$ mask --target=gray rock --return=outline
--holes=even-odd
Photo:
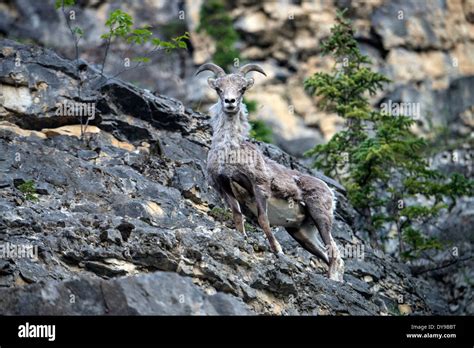
[[[127,241],[131,234],[133,230],[134,228],[135,230],[135,225],[125,221],[124,220],[121,224],[116,227],[117,231],[118,229],[124,241]]]
[[[375,31],[382,37],[384,46],[387,49],[397,46],[405,46],[418,49],[446,48],[447,43],[433,30],[433,26],[441,26],[446,23],[440,23],[435,14],[438,10],[446,11],[446,4],[444,0],[421,1],[413,0],[397,0],[387,2],[383,4],[375,10],[372,16],[372,21]],[[421,30],[417,37],[408,35],[412,34],[408,29],[409,22],[408,17],[411,21],[415,21]],[[399,19],[399,11],[403,11],[403,18]]]
[[[431,123],[437,126],[445,126],[450,125],[452,129],[455,133],[459,133],[460,129],[465,121],[462,119],[461,115],[468,112],[474,105],[474,76],[467,76],[459,78],[453,78],[446,89],[435,90],[431,90],[429,85],[423,83],[421,86],[403,85],[398,86],[391,92],[381,99],[381,103],[391,100],[394,103],[418,102],[422,111],[417,120],[418,125],[425,131],[432,127]],[[468,124],[463,126],[466,127],[472,133],[472,125]]]
[[[101,232],[100,236],[100,240],[103,242],[107,242],[114,243],[118,245],[122,245],[122,235],[119,230],[112,229],[108,229]]]
[[[151,274],[121,278],[108,281],[89,277],[61,282],[48,282],[11,290],[7,289],[0,289],[0,311],[2,315],[147,315],[241,315],[250,313],[248,307],[239,299],[227,294],[218,293],[213,295],[208,295],[192,283],[191,279],[171,273],[157,272]]]
[[[80,158],[85,160],[88,161],[92,160],[98,157],[98,156],[97,152],[89,150],[80,150],[79,152],[78,150],[78,155]]]
[[[47,183],[40,183],[35,185],[35,191],[37,194],[44,195],[49,195],[51,192],[51,185],[50,185]]]

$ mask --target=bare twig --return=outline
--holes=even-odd
[[[102,62],[102,64],[100,73],[103,77],[104,68],[105,68],[106,61],[108,54],[111,42],[111,36],[109,36],[106,41],[106,46],[104,56]],[[110,32],[113,32],[113,28],[111,28]]]

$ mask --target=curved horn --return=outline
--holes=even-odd
[[[211,71],[216,75],[219,77],[225,75],[225,71],[222,68],[215,64],[211,63],[207,63],[202,65],[201,65],[196,72],[195,75],[197,75],[202,72],[207,70]]]
[[[256,71],[266,76],[267,76],[262,67],[256,64],[247,64],[240,68],[239,73],[245,76],[248,73],[252,71]]]

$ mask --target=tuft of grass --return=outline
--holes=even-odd
[[[227,209],[217,207],[213,207],[209,213],[210,217],[211,216],[218,221],[223,222],[232,221],[232,216],[231,212]]]
[[[18,189],[24,194],[24,198],[27,200],[35,202],[38,201],[38,197],[36,193],[36,185],[34,181],[32,180],[28,180],[18,186]]]

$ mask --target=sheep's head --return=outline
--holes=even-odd
[[[236,73],[228,74],[220,67],[212,63],[208,63],[203,65],[197,70],[196,75],[207,70],[214,72],[214,78],[208,78],[208,85],[217,92],[222,106],[222,110],[227,114],[232,115],[239,113],[241,104],[245,91],[253,85],[255,79],[246,76],[246,74],[252,71],[256,71],[261,73],[266,76],[266,74],[260,66],[255,64],[247,64],[240,68]]]

